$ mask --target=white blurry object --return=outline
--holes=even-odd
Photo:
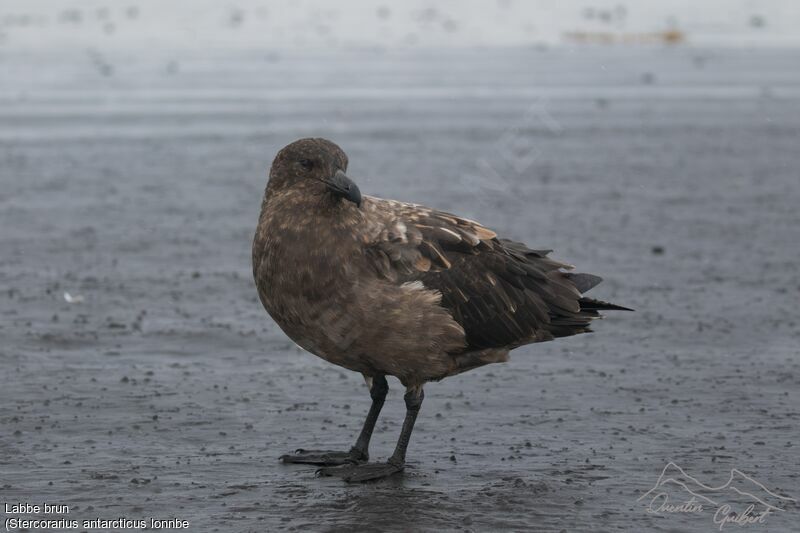
[[[84,297],[81,295],[77,295],[73,296],[68,292],[64,292],[63,297],[66,302],[71,304],[76,303],[80,303],[84,301]]]

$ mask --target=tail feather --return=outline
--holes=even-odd
[[[564,273],[563,275],[572,282],[581,294],[585,293],[604,280],[600,277],[595,275],[584,273]]]
[[[581,311],[613,310],[628,311],[635,311],[632,309],[607,302],[595,299],[584,297],[582,297],[579,301]]]

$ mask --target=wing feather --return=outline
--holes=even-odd
[[[464,329],[467,336],[467,351],[488,348],[511,348],[524,344],[587,331],[590,321],[598,316],[596,309],[587,302],[566,271],[573,266],[547,257],[551,250],[534,250],[518,242],[498,238],[494,232],[471,220],[421,206],[365,196],[363,208],[370,232],[366,255],[379,276],[396,283],[420,281],[428,288],[442,293],[441,303]]]

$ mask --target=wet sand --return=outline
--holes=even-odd
[[[535,50],[294,56],[280,53],[166,54],[147,58],[85,51],[0,55],[0,205],[0,501],[69,504],[71,517],[186,518],[194,531],[354,530],[708,531],[715,527],[709,515],[651,516],[636,499],[651,488],[669,460],[710,484],[723,484],[735,467],[777,492],[800,499],[799,249],[800,83],[795,52],[677,49]],[[605,278],[592,295],[638,309],[635,314],[611,313],[590,334],[517,349],[508,364],[489,366],[428,386],[404,475],[362,486],[314,477],[314,467],[280,465],[277,457],[296,448],[349,448],[370,403],[362,378],[301,351],[270,321],[257,299],[250,272],[250,243],[271,158],[279,147],[308,134],[329,137],[349,152],[350,174],[364,193],[423,203],[480,220],[489,227]],[[370,450],[376,460],[390,455],[403,418],[402,387],[394,380]],[[752,531],[791,531],[799,516],[795,505]],[[497,148],[510,139],[514,152]]]

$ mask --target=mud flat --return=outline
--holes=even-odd
[[[710,531],[713,513],[648,514],[639,498],[654,486],[670,461],[706,485],[723,485],[736,468],[776,493],[799,498],[800,390],[798,295],[800,80],[794,51],[649,49],[515,50],[415,54],[351,53],[335,57],[256,53],[137,56],[63,51],[47,55],[3,52],[0,117],[0,498],[5,502],[68,506],[70,519],[188,520],[197,531],[382,530]],[[314,468],[280,465],[277,457],[298,447],[349,447],[370,402],[361,378],[301,352],[266,318],[250,279],[249,248],[267,168],[278,147],[307,134],[326,136],[341,144],[351,157],[350,173],[364,193],[417,201],[462,214],[606,278],[595,295],[638,309],[634,315],[615,314],[597,325],[595,333],[516,350],[509,364],[489,366],[430,386],[410,449],[410,465],[404,476],[360,487],[314,477]],[[376,459],[390,454],[402,419],[402,391],[394,381],[370,451]],[[797,505],[769,515],[765,531],[790,531],[798,521]],[[498,148],[511,138],[514,151]]]

